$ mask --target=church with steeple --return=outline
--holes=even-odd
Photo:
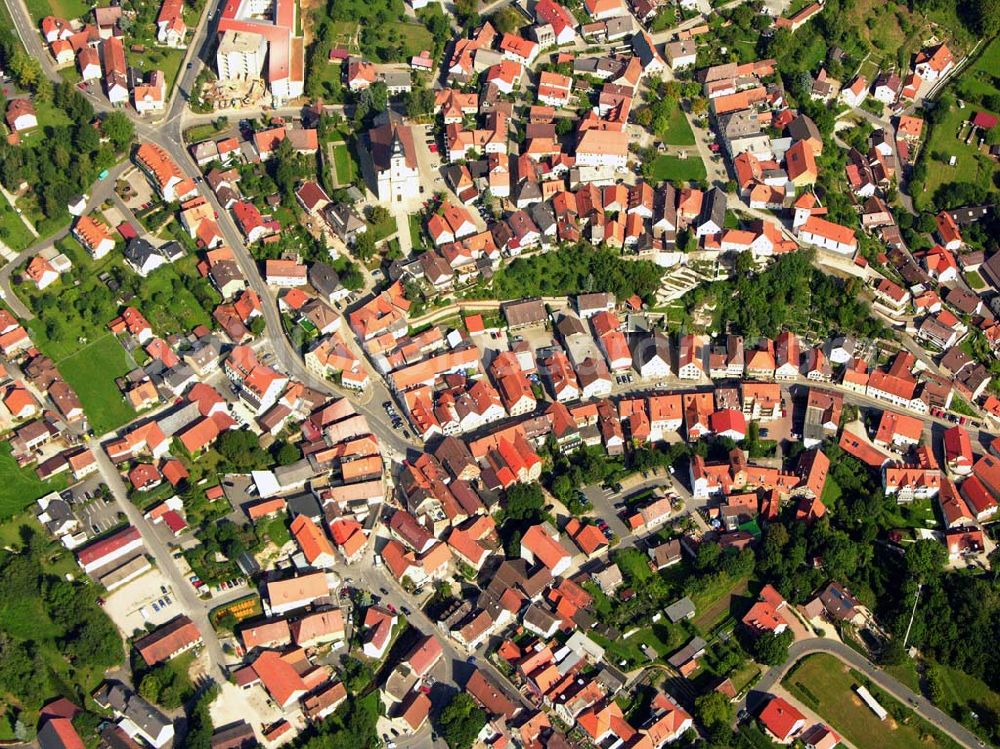
[[[379,202],[392,205],[420,197],[420,179],[412,129],[403,122],[402,116],[390,111],[380,116],[376,126],[368,133],[376,183],[375,189]]]

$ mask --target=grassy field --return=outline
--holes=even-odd
[[[118,341],[112,334],[108,333],[73,355],[57,362],[57,367],[67,381],[77,392],[95,434],[103,434],[122,425],[135,417],[135,413],[125,401],[113,379],[130,371],[134,366]]]
[[[891,698],[883,695],[877,698],[890,714],[883,723],[857,696],[852,688],[859,683],[847,666],[834,657],[826,654],[816,654],[806,658],[781,682],[793,695],[825,720],[846,739],[858,747],[878,746],[882,749],[911,749],[915,747],[953,747],[958,746],[948,738],[931,735],[929,724]],[[905,723],[896,720],[894,714],[906,714]]]
[[[355,162],[349,147],[346,143],[337,143],[330,146],[333,152],[333,157],[336,179],[339,186],[347,186],[353,183],[356,172],[356,167]]]
[[[131,51],[127,52],[129,64],[134,66],[144,73],[157,69],[163,70],[166,78],[168,95],[172,90],[182,64],[186,50],[182,49],[168,49],[149,45],[145,45],[145,52],[137,53]]]
[[[56,107],[50,102],[40,102],[36,101],[35,105],[38,127],[29,131],[22,136],[25,143],[30,143],[35,140],[41,140],[45,138],[46,128],[59,127],[73,124],[64,110]]]
[[[985,282],[979,273],[975,271],[969,271],[964,274],[966,282],[974,291],[978,291],[984,289],[986,285]]]
[[[32,244],[34,238],[20,217],[4,196],[0,195],[0,241],[15,251],[23,250]]]
[[[606,649],[608,657],[616,666],[625,661],[624,668],[630,669],[649,662],[649,658],[644,650],[643,646],[651,650],[654,658],[663,659],[682,646],[689,637],[680,626],[671,625],[664,620],[650,627],[641,628],[629,637],[612,641],[592,633],[592,639]]]
[[[408,218],[411,238],[411,243],[414,249],[418,249],[422,247],[423,243],[423,236],[421,222],[419,215],[415,214],[410,214]]]
[[[404,51],[401,62],[425,50],[433,49],[433,38],[427,28],[420,24],[398,21],[390,21],[380,26],[377,35],[378,42],[401,42]]]
[[[198,325],[212,326],[212,320],[209,309],[205,309],[194,295],[181,281],[184,276],[197,277],[196,263],[198,259],[193,255],[187,255],[173,264],[162,266],[149,275],[146,279],[140,297],[141,309],[155,330],[161,334],[186,332]],[[215,303],[221,302],[221,297],[212,297]]]
[[[928,173],[924,192],[913,196],[919,207],[926,207],[938,186],[952,182],[970,182],[991,190],[993,186],[993,176],[998,168],[997,163],[979,149],[977,136],[968,144],[964,142],[969,130],[965,124],[977,111],[990,111],[969,102],[964,109],[954,105],[943,121],[932,128],[923,158],[932,158],[932,154],[939,153],[945,158],[945,163],[931,161],[928,165]],[[949,87],[954,93],[960,91],[982,95],[1000,95],[1000,89],[993,84],[995,71],[1000,67],[1000,39],[994,39],[980,54],[976,62],[964,70],[958,79]],[[957,158],[955,166],[951,166],[946,162],[953,156]],[[989,112],[999,116],[1000,112]]]
[[[183,135],[185,143],[195,143],[216,138],[222,131],[212,123],[207,123],[185,129]]]
[[[915,692],[920,692],[920,681],[915,662],[912,658],[906,658],[903,662],[897,665],[885,665],[885,671]]]
[[[89,12],[92,5],[84,0],[27,0],[27,7],[33,19],[38,22],[46,16],[53,15],[67,20],[71,20],[80,18]]]
[[[728,580],[719,585],[711,586],[691,596],[696,608],[696,615],[692,622],[701,632],[709,632],[713,630],[730,615],[733,601],[746,595],[749,582],[747,578],[734,581]]]
[[[988,685],[979,679],[947,666],[933,665],[931,670],[941,686],[942,696],[937,705],[950,714],[954,714],[955,708],[963,706],[980,715],[984,723],[988,723],[991,718],[1000,715],[1000,694],[990,689]]]
[[[11,445],[3,442],[0,446],[0,520],[6,520],[16,515],[38,498],[51,491],[65,488],[66,478],[62,475],[45,483],[38,479],[32,468],[19,468],[11,455]]]
[[[337,62],[329,62],[326,64],[318,67],[318,76],[324,91],[328,91],[332,93],[342,88],[341,79],[344,74],[344,64]],[[334,47],[347,45],[339,45],[333,44]]]
[[[373,235],[375,242],[380,242],[388,237],[397,233],[398,226],[394,215],[390,214],[386,220],[376,224],[369,224],[369,228]]]
[[[700,158],[692,157],[681,159],[675,156],[663,154],[657,157],[652,166],[651,177],[653,181],[669,180],[676,182],[696,180],[705,180],[707,176],[706,168]]]
[[[331,23],[331,42],[333,47],[338,48],[342,47],[347,49],[354,54],[360,51],[355,39],[358,29],[358,23],[351,21],[338,21]],[[340,72],[340,65],[330,66],[337,69],[338,73]]]
[[[691,146],[695,145],[695,138],[685,115],[681,108],[677,106],[671,114],[668,128],[663,138],[663,142],[668,145],[679,146]]]

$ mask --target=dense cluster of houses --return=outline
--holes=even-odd
[[[127,65],[125,33],[122,28],[122,15],[127,12],[120,5],[93,8],[93,19],[68,21],[50,15],[41,20],[41,33],[56,64],[62,66],[76,65],[84,83],[99,82],[112,106],[122,106],[131,102],[138,114],[164,112],[168,98],[165,73],[161,70],[144,71]],[[156,20],[158,44],[171,47],[183,47],[187,30],[183,15],[184,4],[179,0],[164,0]],[[142,47],[133,45],[136,52],[143,52]]]
[[[63,471],[85,474],[92,464],[92,457],[87,449],[80,444],[80,436],[87,431],[88,425],[82,404],[75,390],[62,376],[51,359],[36,348],[27,331],[10,312],[3,310],[0,314],[0,347],[4,360],[0,367],[0,417],[10,433],[11,454],[20,467],[35,464],[39,478],[46,479]]]

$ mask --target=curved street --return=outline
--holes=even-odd
[[[789,658],[782,664],[773,668],[764,675],[738,707],[754,712],[762,704],[765,694],[778,684],[796,663],[810,655],[820,653],[832,655],[863,674],[881,689],[895,698],[961,745],[970,748],[984,746],[983,742],[974,734],[928,701],[888,674],[852,648],[839,641],[826,638],[815,638],[794,642],[789,649]]]

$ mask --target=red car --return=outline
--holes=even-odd
[[[429,148],[431,152],[436,154],[438,152],[438,148],[436,144],[431,144],[430,143]]]
[[[719,144],[715,143],[711,143],[708,147],[711,152],[716,153],[720,151],[720,147]]]

